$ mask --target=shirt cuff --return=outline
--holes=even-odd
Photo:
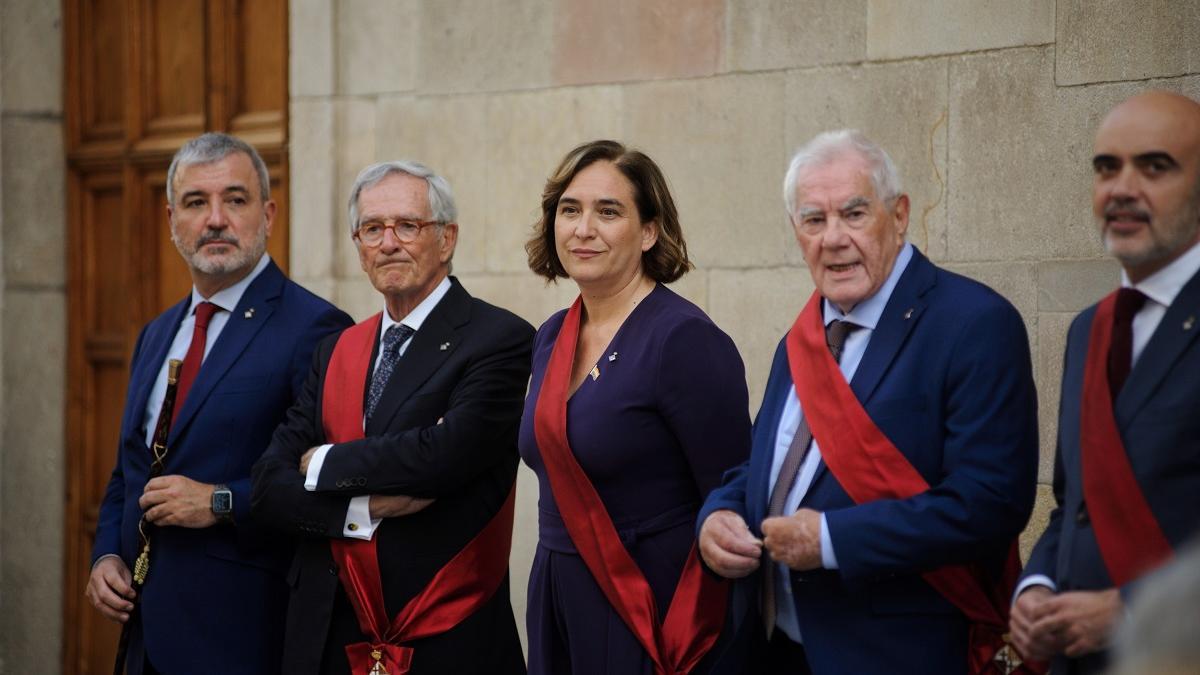
[[[320,471],[327,453],[333,444],[325,444],[317,448],[310,460],[305,480],[304,487],[307,491],[315,491],[317,487]]]
[[[369,505],[370,495],[363,495],[351,498],[343,528],[343,536],[363,540],[370,540],[376,528],[382,519],[371,519]]]
[[[834,551],[825,513],[822,513],[820,519],[820,539],[822,567],[826,569],[838,569],[838,562]]]
[[[114,553],[111,553],[102,555],[95,560],[92,566],[93,571],[97,565],[104,559],[114,557],[120,559],[119,555]]]
[[[1018,596],[1027,589],[1033,586],[1043,586],[1048,588],[1053,592],[1057,592],[1056,584],[1048,576],[1041,574],[1033,574],[1021,580],[1014,591],[1011,602],[1015,602]]]

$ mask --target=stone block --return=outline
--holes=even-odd
[[[419,3],[415,0],[341,0],[337,5],[337,61],[338,92],[352,95],[402,92],[413,89],[415,85],[421,9],[441,3]]]
[[[786,167],[784,136],[784,77],[779,74],[750,74],[675,82],[661,82],[631,85],[625,91],[625,128],[627,140],[644,151],[658,163],[667,178],[678,209],[691,258],[704,269],[773,265],[799,260],[799,254],[783,208],[781,186]]]
[[[558,0],[555,7],[553,74],[555,84],[573,84],[707,76],[716,72],[719,64],[725,23],[725,3],[721,0],[611,0],[602,4],[590,0]]]
[[[464,275],[459,278],[465,289],[474,296],[513,312],[527,321],[536,328],[546,321],[552,314],[571,305],[579,293],[577,286],[569,279],[560,279],[555,283],[547,283],[544,279],[528,271],[524,273]]]
[[[346,235],[344,210],[334,203],[337,192],[335,145],[329,141],[334,137],[333,104],[327,100],[313,99],[293,99],[290,106],[289,176],[290,180],[289,238],[291,275],[296,278],[331,278],[334,274],[334,253],[337,249],[337,241]]]
[[[1028,524],[1020,536],[1019,543],[1022,561],[1028,561],[1032,548],[1045,530],[1051,513],[1055,506],[1055,502],[1051,485],[1038,484],[1035,505]]]
[[[709,316],[735,341],[746,367],[751,414],[756,413],[760,404],[776,347],[812,293],[814,286],[806,268],[786,266],[766,269],[744,270],[709,270]]]
[[[348,208],[348,198],[355,179],[364,168],[378,161],[376,153],[376,109],[373,101],[365,99],[343,99],[333,103],[334,125],[334,143],[336,167],[334,194],[336,195],[334,205],[336,217],[334,230],[338,253],[335,262],[336,274],[340,277],[357,277],[361,272],[355,243],[350,236]]]
[[[543,87],[550,84],[553,59],[553,20],[556,0],[512,0],[508,2],[478,2],[474,0],[438,0],[420,3],[421,23],[416,39],[419,47],[417,78],[418,89],[423,93],[499,91]]]
[[[1047,44],[1055,41],[1055,0],[1018,0],[1002,3],[977,0],[869,0],[867,11],[866,50],[868,60],[896,59],[939,54],[958,53],[1009,47]]]
[[[527,609],[527,592],[529,576],[538,539],[538,509],[539,487],[536,474],[523,463],[518,468],[516,500],[512,544],[509,564],[510,576],[510,598],[523,648],[528,645],[525,617]]]
[[[1078,256],[1078,233],[1069,232],[1053,220],[1063,189],[1071,180],[1062,161],[1062,144],[1056,134],[1057,117],[1052,70],[1054,53],[1048,49],[1018,49],[950,59],[950,79],[948,243],[948,260],[1007,260]]]
[[[622,139],[622,91],[616,87],[584,87],[492,96],[487,100],[488,136],[485,159],[488,175],[486,198],[486,268],[492,272],[527,272],[527,258],[524,248],[540,215],[540,200],[545,181],[568,151],[582,143],[603,138]]]
[[[0,163],[0,188],[4,194],[2,222],[4,246],[4,273],[7,284],[46,287],[62,287],[66,282],[64,237],[66,232],[65,193],[64,179],[66,174],[61,121],[53,119],[10,116],[0,121]]]
[[[947,169],[946,147],[948,110],[947,61],[939,59],[888,64],[801,71],[790,74],[787,79],[785,113],[786,147],[790,153],[820,132],[838,128],[856,128],[881,145],[892,157],[911,202],[908,239],[935,261],[946,256],[946,191]],[[882,101],[903,101],[902,108],[880,105]],[[786,159],[780,177],[786,169]]]
[[[1190,74],[1200,70],[1200,4],[1187,0],[1145,0],[1141,2],[1125,2],[1121,0],[1059,0],[1057,7],[1057,56],[1056,79],[1059,86],[1106,81],[1134,80]]]
[[[44,536],[48,532],[60,532],[64,522],[65,497],[63,476],[65,439],[62,418],[66,361],[66,298],[62,291],[26,291],[9,289],[3,299],[3,392],[20,392],[20,396],[6,395],[2,421],[3,439],[0,455],[0,546],[4,550],[3,579],[4,613],[0,622],[6,666],[27,673],[45,665],[47,653],[57,653],[62,643],[62,600],[63,538]]]
[[[487,139],[487,104],[485,96],[420,97],[382,97],[377,104],[376,156],[382,161],[407,158],[422,162],[447,179],[454,192],[459,213],[459,236],[453,263],[456,274],[484,271],[485,267],[486,221],[490,205],[487,196],[489,165],[482,155]]]
[[[802,4],[788,0],[738,0],[728,3],[728,35],[726,41],[726,69],[732,71],[769,70],[837,63],[861,62],[866,54],[867,0],[811,0]]]
[[[361,321],[376,313],[382,311],[384,307],[384,300],[382,295],[374,289],[366,275],[360,270],[356,276],[339,279],[334,282],[334,296],[332,300],[336,306],[347,312],[356,322]]]
[[[0,10],[0,84],[3,89],[2,99],[4,112],[25,111],[44,113],[62,113],[63,77],[62,3],[39,0],[12,0],[5,2]]]
[[[1042,311],[1059,312],[1079,312],[1096,302],[1120,284],[1120,265],[1112,258],[1105,259],[1060,261],[1054,260],[1040,262],[1037,266],[1037,277],[1038,309]]]
[[[1052,479],[1058,424],[1058,416],[1063,360],[1068,329],[1077,312],[1040,312],[1038,322],[1039,343],[1037,384],[1039,405],[1040,449],[1039,482],[1050,484]]]
[[[335,79],[334,74],[335,60],[334,47],[335,13],[333,0],[292,0],[289,6],[289,89],[292,97],[316,96],[327,96],[335,93]],[[294,142],[298,137],[294,132],[291,136]]]

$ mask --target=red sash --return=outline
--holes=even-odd
[[[569,383],[580,328],[581,302],[578,297],[566,315],[549,360],[535,411],[535,435],[550,482],[551,489],[569,535],[591,574],[614,609],[633,633],[652,660],[656,675],[678,675],[689,672],[714,644],[723,626],[728,591],[726,583],[703,571],[694,545],[685,564],[664,622],[660,627],[654,595],[648,583],[622,543],[598,493],[576,460],[567,440],[567,407]]]
[[[808,424],[820,447],[822,458],[841,486],[856,503],[885,499],[903,499],[927,491],[930,485],[873,422],[853,392],[827,348],[823,328],[820,294],[814,292],[785,339],[793,382]],[[1003,638],[1007,629],[1009,602],[1020,571],[1019,553],[1015,539],[1011,544],[1001,580],[989,580],[980,570],[964,565],[947,566],[921,574],[924,580],[965,614],[970,622],[969,671],[974,674],[994,672],[1045,672],[1037,666],[1026,663],[1023,671],[1007,671],[1003,669],[1016,655]]]
[[[1104,563],[1114,583],[1120,587],[1172,557],[1173,550],[1152,512],[1135,477],[1116,423],[1108,380],[1107,359],[1111,343],[1116,295],[1115,291],[1099,303],[1092,322],[1085,364],[1080,421],[1081,464],[1085,502]]]
[[[448,631],[488,601],[500,585],[507,571],[513,525],[515,484],[501,509],[481,531],[435,575],[428,585],[389,622],[385,608],[375,540],[331,539],[331,547],[341,580],[367,641],[346,645],[346,652],[353,675],[369,675],[378,662],[391,675],[409,673],[413,649],[401,644]],[[370,365],[370,359],[382,317],[381,313],[344,331],[339,338],[328,366],[322,398],[323,424],[328,442],[339,443],[363,438],[363,391]]]

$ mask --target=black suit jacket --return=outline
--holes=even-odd
[[[514,481],[517,463],[516,437],[529,374],[533,329],[528,323],[506,311],[473,298],[452,277],[452,287],[426,319],[398,363],[362,440],[334,445],[325,458],[316,492],[306,492],[297,464],[308,448],[324,444],[321,398],[327,368],[336,340],[329,339],[318,348],[306,385],[254,471],[253,508],[262,518],[301,537],[288,580],[292,589],[285,638],[284,673],[348,673],[344,645],[363,639],[332,560],[329,539],[341,537],[350,497],[373,494],[402,494],[436,499],[427,509],[409,516],[383,520],[376,533],[386,607],[392,617],[434,577],[435,573],[482,529],[501,507]],[[506,581],[486,605],[450,631],[409,644],[414,648],[412,674],[525,673]]]

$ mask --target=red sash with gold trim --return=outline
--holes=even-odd
[[[660,626],[655,599],[650,586],[621,541],[598,493],[577,461],[567,439],[567,406],[570,376],[580,329],[581,302],[578,298],[567,313],[549,359],[534,413],[535,435],[555,499],[569,535],[603,594],[652,659],[656,675],[679,675],[691,671],[717,640],[723,625],[728,592],[727,583],[703,571],[694,544],[687,559],[664,622]]]
[[[1083,492],[1086,505],[1104,563],[1114,583],[1119,586],[1133,580],[1172,557],[1173,550],[1148,504],[1134,474],[1116,422],[1108,380],[1107,360],[1112,338],[1113,317],[1117,293],[1113,292],[1099,303],[1092,322],[1085,365],[1081,407],[1080,434]]]
[[[479,533],[436,574],[426,587],[389,622],[385,608],[375,540],[331,539],[331,547],[340,578],[367,641],[346,645],[346,652],[353,675],[368,675],[381,672],[397,675],[409,672],[414,650],[402,644],[450,630],[488,601],[499,587],[507,571],[513,525],[515,484],[500,510]],[[322,421],[328,443],[341,443],[363,438],[363,393],[382,316],[381,312],[341,333],[328,366],[322,397]]]
[[[826,346],[819,293],[814,292],[787,335],[786,346],[791,375],[806,420],[821,449],[822,459],[842,487],[857,504],[882,499],[903,499],[927,491],[930,485],[874,423],[854,394]],[[973,674],[1001,672],[1045,672],[1039,664],[1024,663],[1020,670],[1013,669],[1020,661],[1003,637],[1007,629],[1009,602],[1020,571],[1019,551],[1013,539],[1001,580],[988,579],[980,570],[968,565],[947,566],[922,574],[924,580],[965,614],[971,624],[968,669]]]

